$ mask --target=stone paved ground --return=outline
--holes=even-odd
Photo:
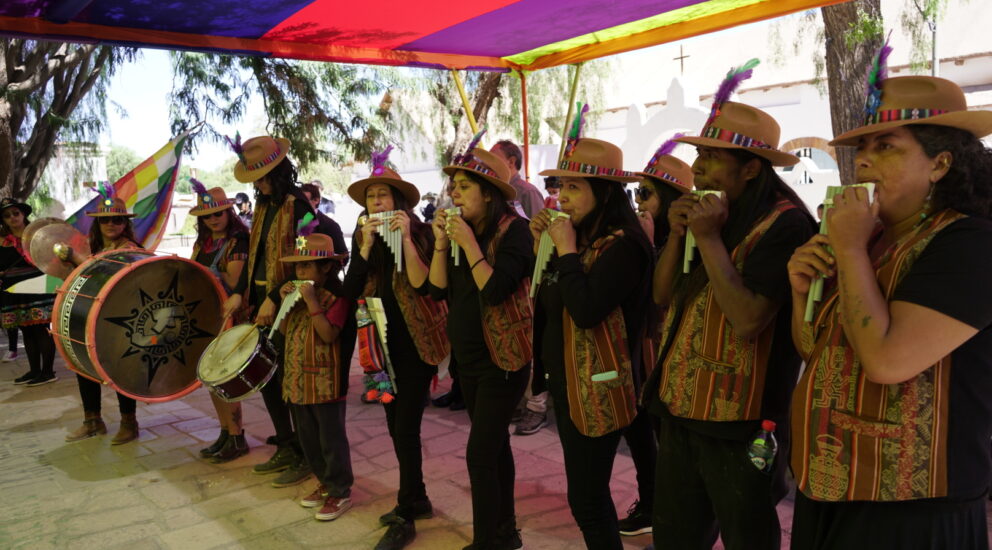
[[[372,548],[383,532],[376,519],[394,505],[398,474],[381,406],[360,404],[356,390],[349,396],[348,423],[356,481],[353,492],[354,508],[334,522],[319,522],[296,501],[314,488],[313,480],[292,488],[274,489],[269,484],[273,476],[252,475],[250,467],[269,458],[272,448],[260,442],[273,432],[259,395],[244,402],[246,431],[252,448],[250,454],[228,464],[212,465],[198,458],[198,450],[215,439],[218,428],[206,390],[201,389],[181,400],[156,404],[139,404],[140,440],[112,448],[109,435],[72,443],[63,442],[66,431],[80,425],[82,414],[76,383],[59,358],[55,364],[59,382],[35,388],[12,385],[11,381],[28,369],[22,351],[19,361],[0,364],[0,548],[58,548],[101,549],[125,546],[129,549],[272,548]],[[460,549],[471,541],[471,509],[464,453],[469,425],[466,413],[428,408],[423,424],[425,482],[435,507],[436,518],[418,522],[418,536],[411,549]],[[526,549],[582,548],[581,537],[567,509],[561,451],[553,427],[531,436],[511,438],[517,467],[516,508]],[[613,475],[613,494],[619,510],[624,511],[635,497],[633,468],[625,447],[621,447]],[[110,434],[116,432],[119,416],[113,392],[105,389],[103,410]],[[650,542],[647,535],[624,539],[627,549],[643,548]],[[779,506],[784,527],[791,525],[791,502]],[[352,388],[358,387],[358,369],[353,365]]]

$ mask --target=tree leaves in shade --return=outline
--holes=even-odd
[[[251,99],[257,95],[263,103],[267,120],[261,132],[290,139],[293,145],[291,156],[302,170],[321,161],[340,162],[355,160],[364,161],[383,140],[384,131],[376,102],[377,96],[389,87],[382,80],[378,69],[367,66],[309,62],[258,57],[236,57],[227,55],[194,53],[172,53],[174,84],[170,97],[172,104],[172,132],[177,133],[201,120],[207,121],[205,127],[193,140],[193,147],[200,140],[222,141],[223,137],[214,127],[215,123],[234,124],[242,120]],[[256,134],[257,129],[241,128],[243,138],[248,139]]]

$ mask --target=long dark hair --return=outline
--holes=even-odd
[[[285,198],[296,186],[298,174],[295,166],[288,157],[284,157],[275,167],[266,174],[271,188],[271,195],[262,195],[256,186],[254,194],[256,204],[260,202],[268,202],[277,206],[282,205]]]
[[[410,231],[414,244],[424,258],[429,262],[429,256],[432,232],[430,225],[423,222],[413,211],[413,205],[409,204],[405,196],[394,187],[386,184],[393,198],[393,210],[405,210],[410,220]],[[387,259],[392,257],[393,253],[381,239],[376,239],[372,246],[368,261],[375,276],[378,295],[382,296],[383,286],[390,280],[392,263]],[[357,251],[361,245],[362,233],[357,227],[354,232],[352,249]],[[368,215],[367,207],[362,210],[361,215]]]
[[[740,244],[758,220],[764,218],[781,198],[788,200],[806,216],[811,228],[815,227],[815,220],[801,199],[776,173],[770,161],[745,150],[726,149],[737,160],[739,167],[756,158],[760,163],[759,173],[747,183],[744,191],[733,204],[721,233],[722,240],[727,250],[732,251]],[[686,299],[693,297],[704,288],[708,281],[708,276],[701,262],[697,262],[690,273],[679,277],[675,289],[676,295]]]
[[[653,240],[655,249],[659,249],[663,247],[670,233],[670,225],[667,216],[671,203],[681,197],[682,193],[671,186],[661,182],[653,178],[645,178],[644,181],[650,185],[658,196],[659,200],[659,212],[654,218],[654,236]]]
[[[100,229],[99,217],[94,217],[93,221],[88,234],[88,239],[91,255],[103,250],[104,247],[103,236]],[[125,217],[125,228],[120,237],[140,245],[137,241],[134,232],[131,218]]]
[[[933,158],[943,151],[951,152],[952,159],[948,172],[934,186],[930,201],[935,212],[950,208],[969,215],[985,218],[992,218],[992,188],[989,184],[992,180],[992,150],[987,147],[975,136],[967,131],[951,127],[932,125],[907,125],[906,127],[921,146],[928,157]]]
[[[483,198],[489,198],[482,221],[482,233],[478,235],[477,241],[485,254],[485,247],[495,235],[498,229],[499,223],[506,215],[516,216],[516,212],[508,205],[507,200],[499,189],[489,181],[473,172],[465,170],[464,174],[472,181],[478,184]],[[468,224],[477,232],[478,228]]]
[[[591,245],[598,239],[622,229],[625,235],[633,238],[636,243],[643,248],[648,258],[653,258],[653,251],[621,184],[613,181],[601,178],[590,177],[585,179],[589,182],[596,204],[592,211],[588,213],[576,227],[578,245],[581,250]]]
[[[224,209],[228,219],[228,224],[226,228],[226,238],[230,238],[240,233],[248,234],[249,230],[239,216],[235,214],[233,208]],[[205,216],[198,216],[196,222],[197,238],[195,242],[195,246],[203,247],[207,241],[212,236],[212,232],[206,224],[204,220]]]

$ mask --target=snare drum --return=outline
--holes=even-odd
[[[194,390],[199,384],[196,374],[196,366],[201,354],[221,328],[224,292],[209,270],[190,260],[170,255],[159,255],[143,249],[119,249],[100,253],[89,258],[71,273],[57,293],[53,311],[51,332],[58,351],[72,370],[99,383],[108,384],[124,395],[144,402],[160,402],[176,399]]]
[[[229,402],[241,401],[262,388],[272,377],[278,365],[273,345],[263,334],[263,328],[249,324],[240,324],[222,333],[208,345],[200,359],[197,373],[201,382],[220,398]]]

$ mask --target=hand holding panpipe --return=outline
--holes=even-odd
[[[550,209],[544,209],[549,215],[549,227],[542,231],[536,255],[534,270],[531,281],[530,293],[530,297],[534,297],[550,258],[554,248],[554,244],[548,231],[552,222],[560,218],[570,219],[569,215],[563,212]]]
[[[402,242],[403,237],[401,230],[394,230],[390,228],[390,223],[396,211],[379,212],[360,217],[358,223],[360,227],[365,225],[371,219],[379,219],[382,223],[377,226],[376,230],[382,237],[388,248],[393,252],[395,265],[398,272],[402,272],[403,265],[402,258],[403,247]]]
[[[459,266],[460,262],[460,245],[453,240],[450,240],[450,245],[451,253],[455,266]],[[452,207],[450,208],[444,209],[447,215],[447,221],[448,225],[446,229],[449,229],[449,239],[450,237],[450,229],[451,219],[455,216],[461,216],[462,211],[460,207]]]
[[[694,253],[696,246],[694,237],[691,231],[687,227],[686,229],[685,248],[683,266],[683,273],[689,273],[691,264],[694,258]],[[720,195],[723,191],[713,190],[693,190],[692,193],[697,196],[700,200],[707,195],[712,194]]]
[[[872,203],[875,183],[870,183],[853,184],[845,186],[828,186],[823,203],[824,209],[820,225],[819,233],[823,235],[828,235],[827,222],[827,214],[829,210],[833,205],[835,196],[842,194],[845,189],[849,187],[861,187],[867,190],[869,204]],[[805,322],[812,322],[816,303],[822,300],[824,281],[823,276],[817,276],[812,282],[807,297],[807,302],[804,317]]]

